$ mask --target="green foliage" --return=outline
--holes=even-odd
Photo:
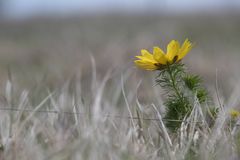
[[[240,133],[237,133],[234,140],[236,146],[236,150],[237,150],[239,157],[240,155]]]
[[[188,112],[189,113],[191,110],[191,106],[188,101],[184,96],[183,99],[181,99],[176,97],[174,98],[168,98],[164,104],[167,106],[167,111],[165,117],[164,117],[166,121],[166,125],[170,130],[175,132],[180,126],[182,122],[182,121]]]
[[[201,78],[200,80],[199,76],[193,75],[185,75],[187,76],[183,77],[184,82],[186,86],[187,87],[191,90],[196,90],[199,86],[200,81],[201,83]]]
[[[195,160],[200,159],[199,155],[197,154],[196,153],[192,148],[190,148],[187,153],[184,159],[185,160]]]
[[[210,128],[211,127],[214,125],[216,119],[219,112],[219,108],[213,107],[215,106],[212,106],[208,107],[208,109],[206,115],[206,120]]]
[[[188,116],[192,109],[195,102],[196,98],[200,104],[207,102],[208,96],[207,92],[201,85],[201,80],[199,76],[196,75],[186,74],[184,64],[178,63],[174,63],[176,64],[168,65],[163,69],[162,69],[156,79],[157,84],[161,86],[164,90],[166,94],[166,99],[164,104],[166,107],[166,113],[165,117],[166,125],[170,130],[174,132],[177,131],[181,124],[183,119],[187,116]]]
[[[207,101],[207,97],[208,97],[207,91],[201,86],[202,81],[200,77],[196,75],[190,75],[186,74],[183,78],[184,83],[187,89],[188,89],[194,94],[196,94],[198,100],[201,105],[202,103]]]

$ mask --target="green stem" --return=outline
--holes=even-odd
[[[176,84],[175,78],[173,77],[171,69],[169,65],[167,65],[167,70],[170,76],[170,80],[172,84],[172,86],[179,99],[182,101],[180,102],[183,102],[183,98],[180,93],[180,92],[177,87]]]

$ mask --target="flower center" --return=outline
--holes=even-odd
[[[176,55],[173,59],[173,63],[174,63],[178,60],[178,56]]]
[[[160,63],[154,63],[154,65],[158,67],[158,70],[162,70],[166,65],[164,65]]]

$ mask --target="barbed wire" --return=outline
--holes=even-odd
[[[22,112],[39,113],[43,113],[58,114],[75,115],[86,116],[86,115],[90,116],[94,116],[94,114],[93,114],[78,112],[61,111],[53,110],[42,110],[26,109],[22,109],[11,107],[12,108],[6,107],[0,107],[0,111],[7,111],[18,112]],[[161,121],[157,118],[150,118],[136,117],[115,115],[108,114],[104,114],[103,117],[108,118],[125,119],[136,120],[153,121]],[[185,120],[186,121],[181,120],[167,119],[162,119],[163,121],[180,122],[188,122]],[[204,123],[198,121],[194,123]]]

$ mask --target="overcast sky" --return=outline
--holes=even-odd
[[[183,12],[196,11],[229,9],[240,9],[240,0],[5,0],[2,1],[6,4],[4,6],[4,10],[7,15],[13,16],[30,16],[38,14],[54,13],[57,14],[62,13],[62,14],[78,12],[87,12],[92,13],[90,12],[109,11],[126,11],[133,12],[137,11],[144,12],[150,11],[175,12]]]

